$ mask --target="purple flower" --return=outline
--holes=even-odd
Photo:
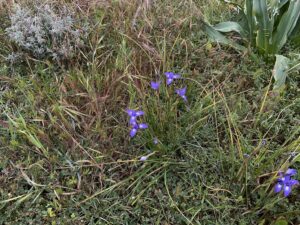
[[[156,81],[158,82],[151,81],[151,88],[155,90],[158,90],[160,86],[161,81]]]
[[[286,171],[285,175],[287,175],[292,176],[297,174],[297,170],[295,169],[290,169],[290,168]]]
[[[146,161],[148,158],[148,156],[142,156],[140,159],[140,161]]]
[[[139,111],[128,109],[126,111],[127,113],[130,117],[135,116],[136,117],[144,115],[144,112],[143,111]]]
[[[130,125],[136,125],[137,124],[136,120],[136,116],[132,116],[131,118],[130,116],[130,122],[129,120]]]
[[[139,129],[146,129],[148,128],[148,124],[144,123],[139,123],[141,124],[135,123],[137,124],[132,125],[132,129],[130,131],[130,137],[133,138],[136,134]]]
[[[134,129],[133,127],[130,131],[130,137],[133,138],[136,134],[138,130],[135,126]]]
[[[134,125],[133,126],[137,124],[137,120],[136,122],[137,117],[144,115],[144,112],[142,111],[138,111],[130,109],[127,109],[126,111],[129,116],[130,116],[130,120],[129,121],[130,125]]]
[[[178,74],[176,74],[172,72],[166,72],[165,75],[167,79],[167,85],[169,85],[175,80],[173,79],[178,79],[182,77]]]
[[[153,141],[153,142],[156,146],[158,143],[158,139],[155,137]]]
[[[298,172],[294,169],[289,169],[284,173],[286,174],[282,174],[282,172],[279,173],[281,177],[277,179],[277,183],[274,188],[274,192],[277,193],[281,192],[283,189],[283,193],[285,197],[288,197],[290,194],[294,185],[299,185],[299,181],[295,180],[290,177],[294,175]]]
[[[138,128],[141,129],[147,129],[148,128],[148,124],[144,123],[142,123],[138,125]]]
[[[144,115],[144,111],[128,109],[126,111],[130,118],[129,123],[131,125],[130,136],[132,138],[136,135],[139,129],[144,129],[148,128],[148,125],[146,123],[142,123],[138,124],[137,119],[137,117]]]
[[[183,101],[187,101],[187,98],[185,94],[186,94],[186,87],[184,87],[184,88],[176,90],[176,93],[181,97],[185,100]]]
[[[283,186],[281,182],[280,184],[279,182],[275,185],[274,190],[274,192],[277,193],[279,193],[282,189]]]

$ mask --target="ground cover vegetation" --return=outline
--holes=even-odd
[[[269,54],[255,44],[255,38],[251,37],[250,45],[235,29],[224,29],[213,25],[226,21],[239,21],[243,3],[251,1],[237,1],[230,4],[217,0],[189,0],[155,1],[147,0],[77,1],[57,0],[49,1],[18,0],[0,3],[0,166],[0,224],[219,224],[300,224],[300,193],[299,189],[300,139],[299,38],[292,34],[279,49]],[[299,4],[299,0],[291,0],[292,4]],[[230,31],[229,35],[224,36],[223,31]],[[281,5],[285,10],[289,9],[288,5]],[[273,47],[272,43],[260,42]],[[289,4],[288,0],[280,3]]]

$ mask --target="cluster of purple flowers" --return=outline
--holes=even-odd
[[[181,75],[173,73],[174,72],[167,72],[165,73],[166,79],[166,83],[168,87],[174,80],[182,78],[181,77]],[[181,89],[177,89],[175,92],[186,102],[187,102],[186,91],[186,87],[185,87]],[[161,82],[162,81],[151,81],[151,88],[155,90],[158,90],[160,86]]]
[[[284,174],[281,172],[279,173],[280,177],[280,178],[277,179],[277,183],[274,188],[274,192],[277,193],[281,192],[283,189],[283,193],[285,197],[288,197],[290,194],[292,190],[292,187],[296,185],[299,185],[299,181],[291,178],[291,176],[298,174],[296,173],[298,172],[294,169],[288,169]]]
[[[127,109],[126,111],[130,118],[129,121],[129,123],[131,127],[130,133],[130,137],[133,138],[136,134],[139,129],[147,129],[148,127],[149,126],[145,123],[138,123],[137,121],[138,117],[139,117],[145,114],[144,113],[143,111],[138,111],[130,109]]]
[[[129,123],[131,128],[130,133],[130,137],[133,138],[137,133],[139,129],[147,129],[148,127],[149,126],[145,123],[138,123],[137,121],[138,117],[142,116],[144,115],[144,111],[135,110],[131,109],[127,109],[126,111],[129,117]],[[174,72],[165,72],[166,80],[167,85],[169,85],[176,79],[180,79],[181,77],[181,75],[173,73]],[[180,97],[182,97],[185,102],[187,102],[186,91],[186,87],[185,87],[181,89],[177,89],[176,92]],[[151,81],[151,88],[155,90],[158,90],[160,86],[161,82],[162,81]],[[154,140],[154,144],[156,144],[158,143],[157,138]]]
[[[127,109],[126,111],[129,117],[129,123],[131,128],[130,133],[130,137],[132,138],[137,134],[138,130],[143,129],[147,129],[148,125],[145,123],[138,123],[138,117],[142,116],[144,115],[144,111],[135,110],[131,109]],[[173,83],[176,79],[181,79],[181,75],[173,73],[174,72],[166,72],[165,74],[166,78],[166,82],[167,86],[168,86]],[[175,93],[181,97],[186,103],[187,101],[186,92],[187,88],[185,86],[184,88],[178,89],[175,90]],[[151,81],[150,85],[153,90],[159,90],[161,82],[160,80],[158,81]],[[139,161],[146,161],[148,158],[148,156],[142,156]],[[153,142],[156,146],[159,142],[157,138],[155,137],[153,141]]]

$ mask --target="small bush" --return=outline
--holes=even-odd
[[[76,51],[84,46],[85,32],[87,25],[81,27],[77,30],[74,13],[69,10],[65,7],[56,10],[48,4],[40,7],[35,6],[34,9],[25,8],[17,5],[13,13],[10,17],[11,22],[11,26],[6,29],[6,32],[11,41],[13,41],[21,50],[26,52],[32,56],[40,59],[51,58],[58,61],[70,59],[73,57]]]

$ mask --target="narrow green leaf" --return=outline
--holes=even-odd
[[[249,37],[251,45],[252,44],[254,44],[254,38],[255,34],[254,33],[254,29],[255,23],[253,15],[253,1],[251,0],[246,0],[245,3],[245,16],[247,21]]]
[[[287,75],[287,72],[289,68],[289,64],[290,60],[288,58],[281,55],[276,55],[276,60],[273,71],[273,74],[275,81],[273,88],[273,90],[279,90],[283,88],[284,87]]]
[[[295,162],[299,162],[300,160],[300,152],[298,155],[294,157],[293,162],[294,163]]]

